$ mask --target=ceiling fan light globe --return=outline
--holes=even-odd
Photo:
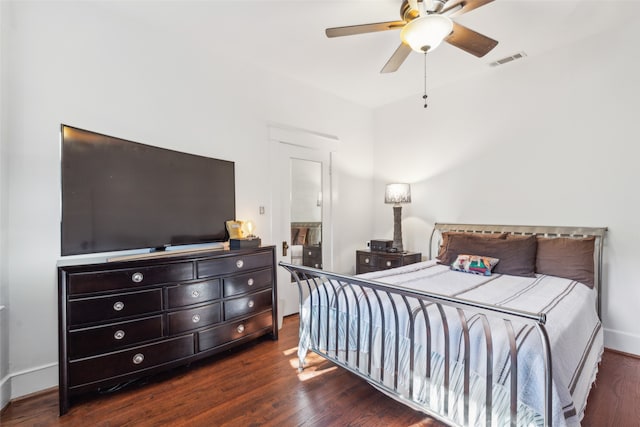
[[[406,24],[401,31],[401,37],[402,41],[411,47],[415,52],[423,53],[433,50],[439,46],[444,39],[452,32],[453,26],[451,19],[445,16],[434,14],[419,17]]]

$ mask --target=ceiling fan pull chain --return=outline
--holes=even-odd
[[[422,99],[423,97],[424,103],[424,108],[427,108],[427,82],[426,63],[426,59],[427,53],[425,50],[424,55],[424,93]]]

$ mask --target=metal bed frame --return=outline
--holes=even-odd
[[[336,296],[332,306],[336,312],[354,310],[357,317],[371,320],[372,310],[379,310],[383,331],[386,323],[396,325],[392,357],[395,366],[390,378],[385,378],[385,339],[378,347],[373,347],[372,328],[362,332],[359,321],[355,327],[357,349],[349,352],[350,322],[340,320],[338,315],[333,318],[330,309],[309,310],[309,330],[316,330],[316,334],[310,333],[310,346],[309,350],[363,378],[376,388],[408,406],[428,414],[448,424],[455,423],[448,400],[452,371],[449,358],[450,348],[449,325],[452,320],[445,312],[445,307],[453,309],[461,326],[464,346],[463,360],[464,402],[462,425],[469,425],[470,360],[472,356],[469,347],[469,320],[472,316],[481,320],[486,350],[486,363],[484,415],[487,426],[492,425],[493,341],[489,319],[500,319],[508,338],[511,370],[509,387],[510,424],[515,427],[518,418],[517,373],[518,356],[516,340],[512,322],[533,326],[539,334],[545,370],[544,403],[544,424],[552,426],[552,355],[545,324],[545,314],[510,309],[447,296],[414,290],[403,287],[281,262],[279,265],[291,272],[298,286],[301,314],[305,299],[310,298],[310,306],[314,307],[313,298]],[[412,379],[416,367],[414,361],[414,336],[418,320],[425,323],[427,355],[431,354],[432,333],[443,334],[444,344],[444,374],[443,378],[444,414],[417,401]],[[596,240],[594,253],[595,285],[598,292],[597,305],[599,315],[603,243],[606,228],[530,226],[496,225],[446,224],[436,223],[430,238],[430,259],[433,249],[439,246],[442,233],[446,231],[481,233],[505,233],[554,237],[580,238],[594,236]],[[403,309],[410,318],[409,378],[408,389],[399,387],[398,369],[399,351],[399,313]],[[356,293],[365,296],[365,303],[349,307],[348,296],[356,297]],[[423,370],[427,378],[432,376],[431,358],[426,356]],[[368,332],[368,348],[361,349],[361,336]],[[341,343],[338,336],[339,325],[346,330],[346,337]],[[374,354],[380,361],[380,368],[373,368],[371,361]],[[434,321],[442,324],[442,330],[429,330]],[[426,310],[429,305],[437,307],[436,316]],[[304,356],[300,354],[299,369],[304,368]],[[391,305],[392,310],[383,311],[383,302]],[[301,338],[303,333],[303,323],[301,318],[300,327]],[[363,349],[370,357],[360,356]],[[320,330],[321,326],[326,329],[324,337]],[[333,323],[335,332],[327,327]],[[341,344],[348,350],[341,350]],[[338,307],[343,302],[345,307]]]

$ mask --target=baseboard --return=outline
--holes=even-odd
[[[10,384],[10,400],[14,400],[17,398],[45,390],[54,387],[58,385],[58,363],[49,364],[15,373],[11,375],[9,380]]]
[[[611,329],[604,328],[604,346],[607,348],[631,355],[640,356],[640,336],[638,335]]]
[[[10,402],[11,398],[11,383],[10,376],[6,376],[0,380],[0,411],[4,409]]]

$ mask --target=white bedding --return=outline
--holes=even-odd
[[[595,376],[603,348],[602,328],[596,312],[596,296],[594,291],[583,284],[562,278],[540,275],[535,278],[528,278],[495,274],[487,277],[452,271],[432,260],[395,269],[365,274],[358,277],[404,287],[536,313],[541,312],[547,315],[546,327],[552,350],[553,374],[553,425],[558,426],[578,426],[584,412],[587,396]],[[393,315],[385,315],[384,333],[381,327],[381,316],[374,303],[371,319],[363,312],[359,320],[356,315],[356,298],[364,311],[366,305],[361,294],[341,291],[338,298],[331,291],[315,293],[313,314],[319,305],[330,310],[328,349],[335,348],[336,314],[338,319],[338,346],[343,361],[361,372],[370,356],[372,366],[377,369],[368,374],[376,381],[387,383],[395,368],[396,327]],[[461,396],[462,382],[461,360],[464,348],[458,314],[450,307],[445,309],[452,343],[450,357],[452,371],[448,412],[444,409],[443,382],[444,341],[441,334],[431,332],[431,378],[427,380],[425,374],[426,334],[423,321],[416,321],[413,379],[409,380],[409,317],[404,310],[398,310],[399,349],[398,372],[401,393],[408,397],[408,385],[412,380],[415,392],[411,400],[445,414],[455,422],[462,423],[463,400]],[[541,345],[536,328],[513,322],[518,347],[518,386],[519,406],[518,425],[540,425],[542,419],[544,388],[544,361],[539,350]],[[493,353],[493,425],[504,425],[509,419],[510,360],[508,356],[509,344],[502,319],[491,321]],[[467,315],[470,328],[470,351],[483,357],[471,357],[470,425],[484,425],[484,380],[486,368],[484,335],[481,320]],[[319,335],[315,326],[309,331],[310,306],[308,298],[301,313],[301,332],[299,354],[303,359],[312,341],[321,343],[319,350],[326,351],[326,318],[321,319]],[[356,328],[359,322],[363,332],[360,337],[361,359],[356,367],[352,353],[347,360],[345,356],[356,348]],[[432,331],[439,327],[440,317],[434,305],[428,308]],[[368,352],[369,328],[373,328],[372,351]],[[349,326],[349,349],[345,343],[347,322]],[[399,308],[405,306],[401,298],[393,297]],[[380,351],[383,335],[385,348],[383,357]],[[383,295],[383,304],[387,309],[390,304]],[[347,305],[350,313],[348,323],[346,312]],[[384,356],[384,369],[380,370]]]

